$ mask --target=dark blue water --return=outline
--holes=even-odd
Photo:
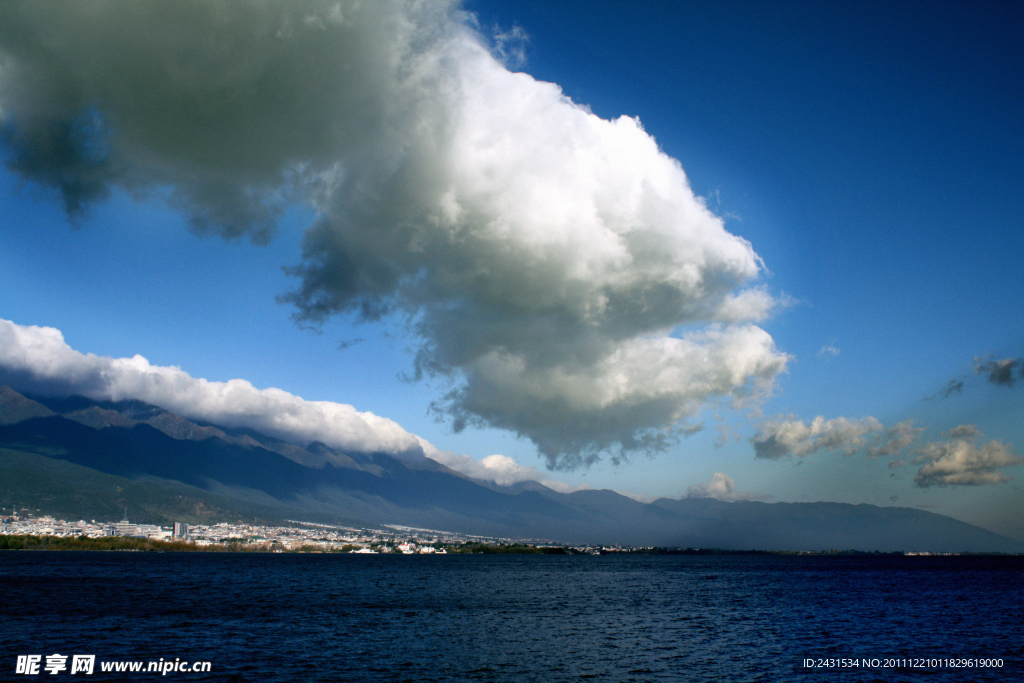
[[[447,556],[379,556],[203,553],[48,552],[0,551],[0,680],[377,681],[917,681],[1024,681],[1024,558],[941,557]],[[18,676],[14,673],[17,654],[95,654],[98,660],[210,660],[212,673],[125,674],[59,675]],[[805,658],[1002,658],[1002,669],[900,668],[807,669]]]

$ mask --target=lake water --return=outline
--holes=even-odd
[[[17,655],[61,655],[95,654],[95,673],[84,680],[299,681],[926,681],[1024,681],[1024,557],[616,556],[387,556],[201,553],[61,552],[0,551],[0,654],[0,680],[83,680],[68,670],[31,676],[16,674]],[[210,661],[210,673],[102,673],[100,663],[112,661],[160,661]],[[1003,668],[898,667],[891,660],[1002,659]],[[836,668],[809,668],[804,660],[838,660]],[[840,668],[843,659],[856,659],[860,667]]]

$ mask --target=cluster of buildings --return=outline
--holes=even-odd
[[[444,547],[472,541],[484,543],[511,543],[511,539],[500,539],[469,536],[448,532],[400,526],[389,526],[384,529],[367,529],[289,521],[290,526],[268,526],[240,523],[221,523],[213,525],[193,525],[177,522],[169,527],[131,522],[127,519],[114,523],[81,520],[70,522],[47,516],[36,517],[23,511],[0,515],[0,535],[22,535],[99,538],[116,536],[125,537],[141,537],[166,541],[185,541],[200,546],[243,544],[254,549],[281,550],[316,550],[325,552],[343,550],[360,553],[384,552],[410,554],[445,553]]]
[[[443,554],[445,547],[480,539],[450,532],[389,525],[383,529],[360,528],[312,523],[289,520],[289,526],[264,526],[240,523],[221,523],[214,525],[192,525],[188,531],[188,538],[198,545],[233,543],[245,543],[273,550],[294,550],[301,549],[325,551],[344,550],[357,553]],[[490,542],[502,542],[495,539],[486,539]]]
[[[197,545],[208,545],[228,543],[243,543],[272,550],[293,550],[302,549],[326,551],[346,550],[352,552],[434,552],[445,544],[457,542],[451,535],[441,532],[413,535],[399,533],[395,530],[361,529],[349,527],[303,523],[295,521],[288,526],[267,526],[239,523],[221,523],[214,525],[192,525],[189,530],[189,539]]]
[[[56,519],[50,516],[34,517],[23,512],[0,516],[0,535],[26,535],[68,537],[78,536],[96,538],[117,536],[150,538],[160,540],[188,539],[189,535],[189,525],[182,523],[174,523],[172,527],[161,527],[157,525],[131,523],[128,519],[115,523],[80,520],[75,522]]]

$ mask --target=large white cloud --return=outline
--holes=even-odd
[[[691,190],[684,172],[631,117],[603,120],[567,99],[558,87],[509,70],[491,55],[451,2],[351,2],[9,3],[0,6],[0,100],[11,167],[29,179],[56,188],[72,214],[118,185],[137,191],[158,187],[202,230],[266,240],[283,205],[294,200],[314,206],[318,216],[307,232],[297,289],[287,297],[306,323],[345,313],[371,320],[390,314],[405,316],[418,343],[416,373],[449,377],[453,389],[433,407],[451,418],[456,430],[475,422],[508,429],[533,440],[554,466],[577,467],[608,451],[618,454],[663,447],[705,400],[765,393],[788,359],[755,323],[767,316],[778,301],[754,283],[762,267],[749,242],[732,234]]]

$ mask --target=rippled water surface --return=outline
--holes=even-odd
[[[864,681],[1024,681],[1024,557],[600,556],[414,556],[0,551],[2,610],[0,679],[79,680],[79,675],[15,676],[17,654],[95,654],[98,660],[207,660],[213,664],[211,674],[176,673],[96,674],[83,680],[336,681],[778,681],[795,680]],[[1003,669],[807,669],[805,658],[1003,658]]]

